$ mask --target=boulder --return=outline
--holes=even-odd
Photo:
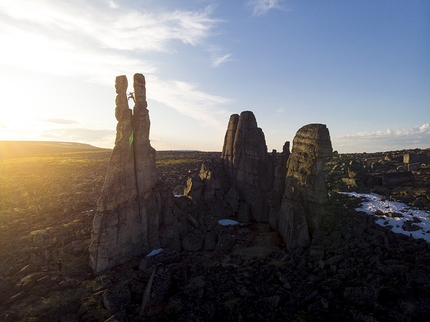
[[[233,247],[236,241],[236,236],[233,228],[229,227],[225,227],[227,228],[222,229],[219,234],[218,237],[218,241],[215,248],[215,251],[221,253],[226,253],[230,251]]]
[[[406,171],[400,171],[396,172],[392,172],[384,173],[382,175],[382,185],[385,186],[395,186],[404,184],[409,183],[413,183],[414,179],[414,175],[410,172]]]
[[[141,308],[140,315],[149,317],[158,315],[162,311],[164,307],[167,303],[169,294],[172,287],[172,272],[170,268],[166,267],[160,267],[154,269],[153,273],[146,287],[144,294]]]
[[[187,251],[193,252],[201,250],[203,246],[204,242],[204,237],[200,230],[194,230],[194,231],[190,233],[183,239],[182,244],[184,250]]]
[[[114,314],[125,309],[130,302],[131,300],[131,294],[129,290],[127,289],[123,289],[125,290],[113,291],[109,290],[109,291],[104,292],[102,297],[104,306],[111,314]]]

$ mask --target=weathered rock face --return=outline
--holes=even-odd
[[[323,170],[324,162],[332,154],[332,148],[328,128],[322,124],[309,124],[298,130],[294,139],[292,153],[288,159],[287,168],[287,175],[285,185],[285,190],[280,211],[278,217],[278,229],[282,236],[289,251],[293,250],[298,247],[304,247],[308,245],[313,232],[320,227],[322,220],[322,216],[326,213],[327,195],[326,184]]]
[[[273,189],[269,193],[269,202],[270,206],[269,223],[273,229],[277,229],[277,219],[278,215],[281,205],[282,199],[285,189],[285,181],[287,170],[287,162],[290,155],[290,142],[287,141],[283,146],[283,150],[281,154],[277,154],[276,150],[273,150],[272,154],[272,158],[274,166],[274,176]]]
[[[117,93],[115,115],[118,121],[116,142],[110,160],[104,185],[97,206],[97,212],[94,219],[92,234],[92,242],[90,246],[90,264],[94,272],[97,273],[127,261],[134,256],[146,253],[166,243],[171,243],[175,236],[175,224],[172,217],[173,197],[163,191],[162,185],[156,185],[157,179],[155,160],[155,150],[150,146],[149,136],[150,122],[147,108],[144,76],[137,73],[134,77],[134,91],[135,104],[133,112],[128,108],[127,89],[127,80],[125,76],[117,76],[115,87]],[[160,242],[160,235],[161,231],[163,236]]]
[[[246,204],[249,210],[249,214],[242,214],[242,219],[252,219],[258,222],[268,222],[270,209],[268,198],[268,193],[273,187],[274,170],[273,165],[273,161],[268,153],[264,135],[261,129],[257,127],[257,123],[254,114],[249,111],[244,111],[239,115],[235,114],[230,117],[224,143],[222,157],[224,168],[229,178],[230,183],[237,191],[239,195],[239,201]]]

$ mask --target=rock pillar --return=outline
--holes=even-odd
[[[298,247],[304,247],[309,245],[312,234],[315,229],[319,228],[322,222],[322,217],[326,212],[328,198],[323,170],[325,160],[332,154],[332,147],[329,132],[326,126],[322,124],[310,124],[299,129],[293,141],[293,145],[292,152],[288,159],[287,166],[287,174],[285,184],[285,190],[282,201],[281,208],[278,215],[277,225],[289,251],[293,250]]]
[[[117,95],[115,114],[118,121],[116,141],[108,167],[104,185],[97,206],[97,211],[93,222],[92,237],[90,248],[90,264],[94,272],[97,273],[128,261],[134,256],[143,254],[160,247],[160,227],[163,223],[162,231],[174,234],[174,224],[171,213],[166,207],[168,196],[164,196],[166,202],[162,202],[163,191],[156,188],[157,179],[155,150],[151,147],[149,139],[150,122],[146,99],[145,80],[143,74],[135,74],[134,79],[134,95],[135,105],[132,113],[128,106],[127,89],[127,80],[125,76],[117,76],[115,86]],[[171,236],[163,236],[164,240],[171,241]]]
[[[237,190],[241,204],[239,218],[241,220],[248,220],[252,219],[258,222],[269,222],[269,204],[267,195],[273,186],[273,164],[270,156],[267,151],[267,148],[263,131],[258,126],[254,114],[249,111],[244,111],[240,115],[234,114],[230,118],[225,138],[222,155],[222,161],[226,172],[233,187]]]

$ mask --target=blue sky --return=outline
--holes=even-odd
[[[176,149],[221,150],[229,115],[246,110],[252,110],[265,134],[268,150],[281,150],[285,141],[292,141],[299,128],[310,123],[323,123],[328,126],[334,149],[340,152],[370,152],[430,147],[430,1],[361,1],[193,0],[182,1],[154,0],[95,0],[91,1],[29,0],[0,0],[0,89],[2,96],[0,119],[0,140],[47,140],[83,142],[103,147],[113,147],[116,123],[114,115],[115,101],[114,79],[118,75],[128,75],[130,86],[133,73],[143,73],[147,79],[147,92],[151,121],[151,143],[157,150]]]

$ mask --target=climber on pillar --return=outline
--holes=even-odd
[[[131,99],[129,98],[133,99],[134,103],[135,101],[134,96],[134,92],[129,92],[131,93],[128,93],[127,99]]]

